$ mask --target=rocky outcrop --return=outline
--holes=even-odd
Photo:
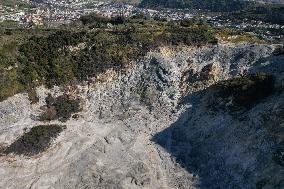
[[[209,111],[207,105],[211,88],[217,82],[248,73],[261,71],[275,74],[277,88],[283,87],[283,56],[273,56],[274,47],[269,45],[239,45],[222,45],[198,48],[188,47],[162,47],[148,53],[144,58],[132,63],[122,74],[110,70],[86,84],[66,89],[56,87],[50,91],[42,87],[36,89],[40,101],[36,104],[29,105],[27,95],[17,95],[0,103],[0,144],[4,147],[10,144],[35,125],[43,124],[61,124],[59,120],[43,122],[36,119],[48,93],[57,96],[67,93],[80,97],[82,110],[65,122],[66,128],[52,142],[51,146],[43,152],[31,157],[9,154],[0,157],[0,187],[5,188],[191,188],[251,188],[265,186],[282,186],[281,170],[282,166],[282,128],[275,129],[269,124],[271,120],[274,125],[282,124],[280,117],[283,98],[281,90],[259,102],[241,115],[234,115],[221,110]]]

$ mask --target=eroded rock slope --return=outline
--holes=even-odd
[[[0,143],[3,150],[34,126],[51,124],[64,125],[65,129],[52,142],[48,149],[36,155],[27,156],[10,153],[0,155],[0,188],[6,188],[118,188],[246,188],[282,188],[284,183],[283,161],[283,55],[273,56],[274,46],[268,45],[224,45],[200,48],[186,47],[163,47],[148,53],[146,57],[135,62],[123,73],[116,73],[111,70],[86,84],[62,89],[57,86],[50,90],[43,87],[37,87],[38,103],[31,105],[26,94],[19,94],[0,103]],[[211,104],[214,85],[220,81],[261,71],[272,74],[275,78],[275,91],[243,111],[230,111],[225,108],[213,109],[207,105]],[[81,111],[64,122],[58,120],[44,121],[38,119],[48,93],[57,96],[67,93],[81,99]],[[221,103],[222,99],[216,102]]]

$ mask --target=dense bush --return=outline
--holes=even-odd
[[[80,107],[80,100],[78,99],[71,99],[71,97],[67,95],[62,95],[58,97],[57,97],[54,104],[52,105],[54,105],[57,112],[57,116],[60,118],[67,119],[71,117],[72,113],[75,113],[79,111]]]
[[[25,85],[32,87],[38,84],[45,84],[51,86],[56,84],[60,84],[64,81],[69,81],[73,77],[72,73],[73,71],[72,65],[67,60],[69,52],[68,46],[74,46],[83,41],[83,37],[85,36],[85,32],[76,32],[66,31],[62,30],[49,35],[46,37],[31,37],[27,42],[20,46],[19,50],[21,54],[19,58],[21,65],[21,82]],[[61,72],[66,72],[66,74],[62,74]],[[65,58],[65,60],[60,59],[58,58]]]
[[[32,128],[29,132],[25,133],[19,138],[4,150],[4,154],[8,154],[13,153],[19,155],[32,156],[44,151],[50,146],[52,139],[57,137],[63,130],[64,128],[63,126],[55,125],[40,125]]]
[[[49,94],[46,98],[46,106],[44,107],[42,107],[43,112],[40,116],[40,120],[50,120],[59,119],[63,121],[65,121],[70,118],[72,114],[78,112],[80,109],[80,100],[77,98],[75,98],[75,99],[68,95],[64,94],[56,98],[53,97]]]
[[[30,100],[31,104],[35,104],[39,102],[39,98],[38,97],[35,89],[29,89],[28,92],[29,102]]]
[[[206,25],[197,25],[197,27],[191,28],[192,27],[186,28],[174,27],[167,30],[168,31],[170,32],[170,36],[165,39],[166,40],[170,41],[170,43],[176,45],[180,44],[193,45],[201,46],[205,44],[217,44],[217,39],[214,37],[213,37],[212,33],[208,28]]]
[[[224,108],[229,108],[229,110],[247,110],[253,105],[258,102],[262,99],[270,95],[274,92],[274,77],[271,75],[263,73],[259,73],[255,74],[251,74],[244,76],[240,77],[236,77],[228,80],[219,82],[219,83],[212,87],[212,93],[214,97],[213,101],[208,103],[208,107],[215,109],[219,107]]]
[[[22,87],[19,81],[19,77],[18,68],[16,67],[17,61],[17,47],[24,35],[23,34],[19,34],[19,32],[9,31],[8,34],[6,30],[1,31],[1,25],[0,28],[0,102],[10,96],[15,94],[22,90]]]
[[[8,70],[4,68],[2,70],[0,67],[0,101],[4,100],[10,96],[11,96],[21,91],[23,88],[19,80],[18,70],[14,68],[13,68],[10,70]]]

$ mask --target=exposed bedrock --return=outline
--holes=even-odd
[[[64,125],[64,129],[57,135],[54,135],[48,148],[32,156],[16,153],[0,154],[0,188],[6,189],[31,188],[130,188],[200,188],[204,189],[221,188],[225,189],[232,188],[284,188],[283,156],[284,144],[283,136],[284,102],[283,96],[284,62],[284,55],[275,54],[275,47],[271,45],[226,44],[216,46],[199,48],[189,47],[161,47],[149,53],[143,58],[134,62],[122,74],[110,70],[99,76],[91,83],[69,88],[56,87],[49,89],[38,87],[36,91],[40,102],[31,105],[26,94],[18,94],[0,103],[0,150],[4,150],[36,126],[41,125]],[[80,100],[80,111],[72,114],[68,120],[41,120],[37,119],[42,112],[49,92],[55,98],[65,93]],[[234,102],[234,94],[249,94],[250,90],[263,91],[257,83],[245,82],[246,76],[261,72],[268,75],[256,77],[262,82],[263,76],[272,75],[274,79],[271,93],[266,93],[245,108],[230,108]],[[216,87],[220,82],[234,78],[228,85],[237,83],[241,91],[226,95],[214,96]]]

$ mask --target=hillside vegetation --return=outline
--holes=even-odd
[[[131,60],[136,59],[142,56],[151,49],[163,44],[166,45],[178,45],[183,44],[187,45],[200,46],[210,44],[216,44],[217,40],[214,33],[214,29],[207,25],[197,22],[193,22],[186,26],[181,26],[179,22],[163,22],[151,20],[135,19],[127,19],[120,17],[109,19],[92,14],[81,18],[82,24],[80,28],[75,31],[71,28],[67,30],[36,30],[32,32],[13,30],[2,31],[1,40],[6,41],[0,50],[1,62],[0,86],[1,90],[0,95],[0,99],[2,100],[18,92],[32,88],[42,84],[48,86],[70,84],[76,82],[80,82],[104,72],[109,69],[117,71],[122,71],[129,64]],[[19,35],[19,39],[14,37]],[[35,33],[31,35],[28,33]]]
[[[8,154],[12,153],[20,155],[31,156],[35,155],[41,152],[46,150],[51,144],[52,139],[56,138],[63,130],[66,126],[54,125],[40,125],[33,127],[29,132],[25,133],[13,143],[4,150],[3,154]]]

